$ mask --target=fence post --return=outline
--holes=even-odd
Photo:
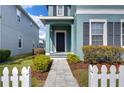
[[[120,74],[119,72],[119,87],[124,87],[124,66],[122,65],[120,65],[119,70]]]
[[[113,64],[110,68],[110,73],[109,76],[110,74],[109,78],[110,82],[110,87],[116,87],[116,68]]]
[[[107,69],[105,65],[104,64],[101,68],[101,87],[107,87]]]
[[[88,72],[88,79],[89,77],[88,82],[88,86],[91,87],[93,86],[91,86],[92,76],[93,72],[92,71],[92,65],[89,65]]]
[[[1,78],[3,83],[3,87],[9,87],[9,71],[7,67],[5,67],[3,71],[3,76]]]
[[[27,67],[23,67],[21,72],[22,74],[21,80],[22,82],[22,87],[29,87],[29,74],[28,69],[25,68]]]
[[[12,76],[11,79],[13,88],[14,87],[18,87],[19,86],[19,82],[18,71],[16,67],[14,67],[12,71]]]
[[[93,66],[93,71],[92,69],[93,73],[91,79],[91,86],[94,87],[98,87],[98,69],[96,65]]]

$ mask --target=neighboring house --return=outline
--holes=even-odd
[[[72,5],[73,6],[67,5],[49,5],[48,7],[47,5],[48,11],[48,16],[44,17],[40,17],[40,18],[44,23],[46,26],[46,54],[49,55],[53,53],[64,52],[72,52],[83,58],[82,46],[89,45],[94,45],[113,46],[118,46],[123,47],[124,45],[124,6],[122,5],[76,5],[78,6]]]
[[[0,49],[7,49],[11,50],[12,54],[12,55],[16,55],[26,53],[31,52],[33,47],[37,47],[37,46],[39,43],[39,28],[38,26],[33,20],[21,6],[11,5],[1,5],[0,8]]]

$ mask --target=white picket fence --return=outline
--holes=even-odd
[[[28,67],[29,68],[23,67],[21,71],[21,75],[20,76],[18,70],[15,66],[12,70],[12,76],[10,76],[9,71],[9,70],[6,66],[3,70],[3,76],[0,76],[0,81],[2,81],[2,87],[11,87],[9,86],[10,84],[10,80],[12,83],[12,87],[19,87],[19,81],[21,81],[21,87],[30,87],[31,81],[31,69],[32,68]]]
[[[107,81],[109,78],[109,87],[116,87],[116,82],[117,84],[116,80],[118,79],[119,83],[118,81],[118,87],[124,87],[124,65],[120,65],[118,74],[116,74],[117,71],[115,66],[113,64],[110,68],[110,72],[111,73],[107,74],[107,68],[104,64],[101,68],[101,72],[102,73],[98,74],[98,68],[95,64],[94,66],[90,65],[89,66],[89,81],[88,79],[89,83],[89,87],[98,87],[98,79],[102,80],[101,81],[101,85],[99,86],[103,87],[107,87]]]

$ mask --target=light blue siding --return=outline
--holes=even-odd
[[[108,23],[109,22],[120,22],[121,19],[124,19],[124,15],[122,14],[80,14],[76,15],[76,19],[75,17],[76,23],[76,35],[77,33],[76,37],[77,35],[76,40],[77,38],[76,43],[76,54],[80,56],[80,58],[83,58],[83,54],[81,46],[82,48],[83,44],[83,22],[89,22],[90,19],[106,19]]]
[[[124,9],[124,5],[79,5],[78,4],[77,9]]]
[[[39,43],[39,28],[33,23],[28,16],[26,16],[21,10],[21,21],[19,22],[17,21],[17,17],[16,12],[17,6],[11,5],[3,5],[1,6],[2,8],[2,18],[0,19],[1,21],[0,25],[1,25],[0,29],[1,34],[0,39],[1,37],[1,48],[4,49],[10,49],[12,51],[12,55],[16,55],[25,53],[32,52],[33,44],[33,38],[35,42],[35,46],[33,47],[37,47]],[[21,35],[22,35],[23,39],[23,48],[21,49],[18,48],[18,36]],[[30,25],[31,23],[32,22],[32,26]]]

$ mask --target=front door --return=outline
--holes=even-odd
[[[56,52],[65,52],[65,32],[56,32]]]

